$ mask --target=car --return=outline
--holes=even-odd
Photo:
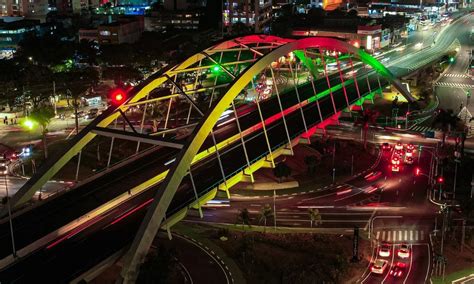
[[[8,159],[0,158],[0,166],[7,166],[10,162],[10,160]]]
[[[404,154],[403,150],[395,150],[394,153],[395,156],[402,157],[404,156]]]
[[[386,142],[382,144],[382,150],[385,151],[389,151],[391,148],[390,144]]]
[[[410,256],[410,247],[406,244],[402,244],[397,252],[398,257],[403,258],[409,258]]]
[[[415,147],[414,146],[413,144],[409,143],[409,145],[408,143],[406,147],[408,150],[412,150],[413,151]]]
[[[0,175],[6,175],[8,174],[8,170],[7,166],[0,166]]]
[[[406,264],[401,262],[398,262],[394,265],[393,265],[389,273],[391,276],[396,277],[400,277],[404,275],[405,267],[406,269]]]
[[[78,111],[77,113],[77,117],[79,118],[84,117],[85,114],[84,111]],[[75,118],[75,113],[73,112],[70,116],[70,118]]]
[[[372,264],[371,271],[372,273],[381,274],[383,274],[388,265],[388,264],[387,260],[382,259],[378,259]]]
[[[96,108],[93,108],[88,111],[88,112],[85,116],[86,119],[91,119],[96,118],[99,112],[100,111]]]
[[[395,146],[395,150],[403,150],[403,148],[404,148],[402,143],[401,142],[397,142],[397,144]]]
[[[413,164],[414,160],[413,161],[413,157],[406,157],[405,159],[405,163],[410,165]]]
[[[412,157],[413,155],[413,150],[407,149],[405,153],[405,156],[408,157]]]
[[[400,167],[397,165],[392,165],[391,168],[392,172],[400,172]]]
[[[391,161],[392,163],[392,165],[400,165],[400,160],[398,156],[394,156]]]
[[[384,257],[389,257],[391,253],[391,246],[389,244],[385,243],[384,243],[380,246],[379,251],[379,256]]]

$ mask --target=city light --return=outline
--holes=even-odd
[[[415,174],[416,176],[420,176],[421,174],[421,169],[420,168],[416,168],[415,170]]]
[[[442,176],[438,176],[436,180],[437,180],[437,183],[442,184],[444,183],[444,177]]]
[[[220,66],[217,65],[212,67],[212,72],[217,73],[219,73],[221,70]]]
[[[23,126],[28,129],[31,130],[34,128],[35,122],[32,120],[28,118],[26,118],[23,122]]]

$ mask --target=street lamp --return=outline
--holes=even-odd
[[[3,175],[5,184],[6,194],[7,205],[9,218],[10,232],[11,236],[12,248],[13,257],[15,258],[17,257],[15,245],[14,236],[12,219],[11,210],[11,206],[8,189],[7,174],[5,173],[0,173],[0,175]]]

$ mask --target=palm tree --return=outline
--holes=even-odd
[[[250,214],[247,208],[242,208],[244,209],[239,210],[239,212],[237,216],[237,222],[242,223],[242,227],[244,227],[244,225],[248,225],[249,229],[251,227],[250,222]]]
[[[460,119],[455,115],[452,109],[445,110],[443,109],[439,109],[438,111],[437,109],[437,114],[432,123],[433,128],[434,127],[440,127],[443,135],[442,141],[442,145],[446,144],[445,143],[446,137],[447,135],[451,130],[456,128],[457,124]]]
[[[359,112],[359,115],[357,119],[354,124],[356,126],[360,125],[361,126],[361,130],[363,133],[363,141],[364,149],[366,149],[367,143],[367,136],[368,130],[370,125],[376,125],[376,120],[379,115],[379,112],[372,110],[367,108],[362,111]]]
[[[310,208],[308,211],[308,212],[310,219],[310,224],[312,229],[314,223],[315,227],[316,226],[322,223],[321,219],[322,219],[318,209],[314,208]]]
[[[264,221],[264,234],[266,231],[267,219],[274,215],[273,214],[271,206],[269,204],[265,204],[261,209],[260,218],[259,222]]]
[[[54,116],[54,109],[50,106],[41,106],[32,110],[30,117],[33,120],[41,126],[41,130],[44,150],[44,155],[46,159],[48,156],[47,144],[46,139],[46,134],[49,130],[47,128],[51,121],[51,120]]]

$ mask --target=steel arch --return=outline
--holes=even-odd
[[[258,35],[250,35],[224,41],[191,56],[181,63],[172,67],[160,71],[146,80],[130,91],[128,98],[120,107],[111,107],[93,121],[77,135],[71,139],[64,151],[58,152],[44,163],[38,170],[37,173],[30,178],[11,199],[13,208],[29,201],[37,191],[61,169],[64,165],[81,151],[96,135],[92,130],[96,127],[108,127],[120,114],[116,111],[120,108],[122,111],[126,111],[131,103],[135,103],[141,100],[154,89],[160,86],[168,80],[168,76],[178,73],[206,58],[206,54],[212,54],[223,51],[227,51],[233,48],[240,47],[245,48],[249,44],[257,44],[262,43],[274,45],[275,47],[287,43],[291,40],[274,36]],[[2,209],[1,216],[5,215],[6,211]]]
[[[330,38],[314,37],[297,40],[291,40],[263,56],[251,65],[236,78],[228,88],[226,92],[206,114],[194,130],[174,162],[148,210],[129,251],[126,256],[122,276],[125,283],[132,283],[136,276],[137,270],[161,225],[173,197],[182,180],[186,175],[194,157],[198,152],[205,139],[211,132],[219,117],[239,94],[242,89],[249,84],[254,76],[258,74],[278,58],[296,50],[303,50],[309,48],[315,48],[335,50],[352,54],[363,62],[371,66],[380,74],[387,79],[403,94],[412,102],[412,97],[388,69],[368,54],[345,42]]]

